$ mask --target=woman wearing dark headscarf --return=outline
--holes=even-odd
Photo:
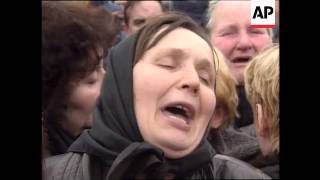
[[[213,50],[205,33],[194,21],[186,16],[175,14],[168,14],[159,17],[148,23],[138,32],[116,46],[110,52],[107,62],[107,74],[104,81],[102,94],[96,110],[96,117],[92,129],[84,131],[81,135],[71,146],[67,154],[47,159],[44,164],[44,175],[49,179],[87,179],[98,180],[102,179],[153,178],[194,178],[198,179],[231,178],[248,178],[263,179],[268,177],[259,171],[236,159],[216,154],[205,138],[209,127],[209,123],[215,107],[215,83],[216,69]]]

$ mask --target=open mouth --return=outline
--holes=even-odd
[[[195,112],[194,108],[191,105],[179,103],[177,104],[171,104],[164,107],[163,110],[164,111],[171,115],[176,117],[180,119],[183,119],[188,125],[190,122],[194,117]]]
[[[249,57],[238,57],[240,58],[236,58],[232,60],[232,63],[246,63],[250,61],[252,59]]]

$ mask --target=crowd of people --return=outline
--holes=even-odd
[[[74,179],[239,179],[279,179],[279,121],[279,33],[279,23],[275,29],[255,28],[250,27],[250,1],[223,1],[219,0],[203,1],[154,1],[42,1],[42,124],[43,136],[42,151],[43,156],[42,171],[43,179],[69,180]]]

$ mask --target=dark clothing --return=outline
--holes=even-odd
[[[259,153],[259,156],[254,160],[249,163],[251,164],[257,168],[258,168],[263,172],[269,176],[273,179],[279,179],[280,177],[280,170],[279,159],[279,155],[274,155],[266,157]]]
[[[47,168],[43,171],[43,175],[47,178],[45,180],[92,180],[104,180],[108,173],[107,169],[102,164],[96,157],[92,156],[88,156],[88,154],[72,153],[67,153],[67,154],[51,157],[44,162],[44,167]],[[234,158],[222,155],[215,155],[207,165],[203,166],[199,166],[196,171],[193,171],[187,175],[174,178],[177,179],[271,179],[264,174],[253,168],[248,168],[249,166],[243,162]],[[116,172],[117,176],[108,179],[124,179],[130,177],[129,174],[133,174],[133,172],[129,170],[125,171],[125,166],[121,166],[123,167]],[[146,176],[146,174],[142,174],[138,177],[142,178],[163,179],[161,172],[159,172],[159,166],[154,169],[154,172],[153,176]],[[141,164],[134,162],[133,166],[127,168],[135,169],[139,169]],[[149,159],[149,163],[156,163],[156,159]],[[154,174],[158,172],[158,175]]]
[[[246,127],[247,133],[239,129],[235,129],[232,127],[222,130],[212,130],[210,135],[208,139],[218,154],[222,154],[236,158],[244,161],[261,170],[265,173],[273,178],[279,177],[279,156],[268,157],[264,157],[261,152],[260,149],[257,138],[255,136],[251,136],[248,131],[250,131],[255,133],[254,128],[255,128],[253,124]]]
[[[237,86],[237,92],[239,100],[239,104],[237,108],[238,111],[240,116],[239,118],[236,118],[234,122],[235,128],[239,128],[250,125],[253,123],[253,114],[251,106],[247,99],[245,91],[244,86]]]
[[[75,137],[63,129],[60,125],[56,124],[51,124],[46,127],[47,137],[47,148],[51,156],[52,155],[57,155],[66,153],[70,145],[75,141],[76,137]]]
[[[205,27],[207,22],[206,13],[209,5],[209,1],[207,0],[197,1],[199,0],[187,0],[183,1],[172,1],[172,10],[182,12],[188,15],[192,18],[200,25],[203,27]]]
[[[174,174],[175,177],[182,177],[217,178],[222,177],[245,178],[268,178],[267,176],[243,163],[236,160],[231,160],[227,157],[219,159],[214,150],[204,138],[197,148],[190,154],[180,159],[167,159],[162,150],[144,141],[140,133],[134,111],[133,90],[133,62],[135,55],[136,44],[140,31],[138,32],[111,49],[107,61],[107,75],[104,80],[102,92],[95,111],[95,118],[92,129],[84,131],[76,141],[70,146],[68,154],[58,157],[54,157],[47,159],[44,165],[46,168],[45,176],[49,178],[62,179],[111,179],[140,178],[138,177],[151,178],[162,177],[168,174]]]

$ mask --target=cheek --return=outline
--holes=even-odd
[[[255,38],[252,40],[258,52],[262,50],[264,48],[271,45],[272,43],[272,39],[267,35],[263,35],[265,36],[260,36],[256,38]]]
[[[98,85],[97,86],[87,87],[84,86],[80,87],[77,88],[72,95],[70,101],[71,99],[71,104],[76,107],[83,109],[92,109],[95,105],[96,101],[100,94],[100,89]]]
[[[141,70],[137,64],[135,68],[134,66],[133,77],[133,83],[134,103],[134,107],[136,115],[139,124],[139,120],[144,119],[141,117],[146,115],[146,113],[144,112],[150,111],[144,107],[150,107],[149,105],[150,101],[148,99],[149,97],[153,97],[152,94],[153,93],[150,89],[149,87],[153,87],[152,86],[146,77],[148,77],[147,74],[143,73],[142,74],[143,70]]]
[[[216,40],[212,41],[214,45],[215,46],[222,52],[224,56],[228,59],[231,53],[232,53],[232,49],[234,48],[235,44],[235,40],[230,38],[219,37],[215,37],[215,39]]]
[[[147,78],[143,78],[145,77],[149,77],[146,75],[137,75],[139,76],[134,76],[134,83],[133,81],[134,87],[133,87],[135,102],[138,105],[140,105],[135,107],[140,107],[141,102],[142,103],[146,103],[148,102],[147,99],[149,97],[153,97],[152,94],[156,92],[151,90],[153,86],[150,81],[149,82]]]
[[[168,88],[168,83],[170,83],[170,79],[172,79],[172,76],[168,76],[152,66],[143,64],[137,64],[134,68],[133,77],[134,81],[133,82],[134,88],[133,88],[135,99],[135,100],[144,101],[145,101],[149,103],[153,102],[151,100],[155,101],[165,93],[167,86]]]
[[[132,28],[133,32],[137,31],[138,29],[139,28],[135,25],[132,25]]]
[[[138,30],[138,26],[136,26],[132,21],[130,24],[130,28],[132,32],[134,32]]]
[[[157,100],[157,90],[160,89],[154,86],[157,84],[150,80],[155,80],[148,72],[147,74],[145,69],[141,68],[139,64],[136,64],[133,71],[133,82],[134,104],[134,110],[136,117],[138,126],[141,133],[144,139],[148,136],[150,128],[150,122],[153,118],[154,113]]]
[[[167,77],[152,66],[140,62],[135,65],[133,72],[133,80],[134,102],[134,108],[139,126],[141,129],[141,122],[147,121],[151,121],[154,117],[157,110],[158,104],[159,106],[159,101],[164,94],[166,93],[168,85],[167,86],[168,81],[170,82]]]

